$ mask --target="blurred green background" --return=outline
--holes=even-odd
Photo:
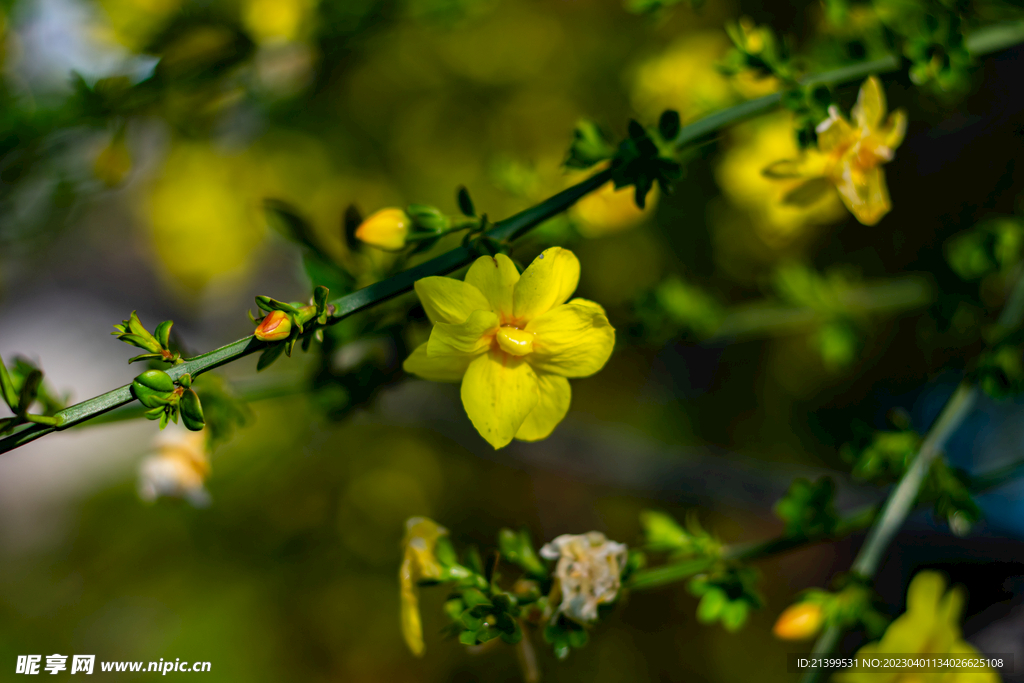
[[[789,114],[777,114],[729,129],[700,148],[677,187],[641,214],[626,193],[603,192],[534,231],[513,252],[524,263],[552,242],[572,247],[583,264],[579,294],[606,305],[620,345],[604,372],[574,383],[571,414],[548,441],[493,451],[471,430],[454,387],[400,378],[401,354],[428,329],[411,295],[337,327],[325,353],[282,360],[264,375],[288,387],[316,376],[318,391],[252,402],[252,419],[212,453],[208,508],[168,499],[145,505],[136,493],[136,472],[158,429],[147,421],[88,427],[41,440],[0,459],[0,671],[22,654],[96,654],[99,660],[210,660],[215,681],[517,681],[520,676],[511,647],[473,655],[439,636],[444,591],[423,590],[427,656],[417,661],[399,636],[397,573],[404,519],[426,514],[450,529],[456,546],[493,547],[500,527],[526,527],[536,541],[596,529],[631,545],[639,539],[638,511],[653,506],[679,515],[696,506],[705,526],[729,542],[767,537],[783,527],[768,511],[794,476],[829,472],[840,478],[840,507],[877,499],[878,492],[850,484],[838,449],[862,428],[885,428],[889,409],[906,407],[919,430],[927,427],[966,360],[983,346],[979,323],[1000,307],[999,281],[963,282],[946,263],[946,241],[983,219],[1021,214],[1021,51],[987,58],[958,100],[915,90],[902,74],[885,81],[890,104],[910,111],[910,135],[887,170],[895,210],[876,227],[861,226],[832,198],[799,210],[778,204],[785,190],[760,176],[763,166],[797,152]],[[456,186],[469,186],[478,209],[501,219],[579,179],[561,168],[576,120],[589,118],[619,137],[630,117],[652,124],[663,108],[679,109],[683,122],[778,87],[772,81],[722,76],[714,67],[730,47],[722,25],[743,15],[771,24],[798,46],[817,34],[835,48],[811,53],[822,70],[877,48],[830,30],[817,3],[712,1],[651,18],[627,12],[618,0],[97,0],[6,0],[0,18],[3,71],[0,155],[0,354],[35,357],[53,385],[80,400],[131,380],[124,348],[106,332],[134,308],[147,324],[173,317],[186,349],[207,350],[252,332],[243,312],[256,293],[297,300],[309,296],[301,251],[267,226],[264,199],[286,201],[309,220],[326,253],[365,286],[396,265],[394,257],[355,248],[344,239],[344,212],[424,201],[454,214]],[[695,624],[695,601],[682,585],[629,596],[583,649],[561,664],[537,641],[546,681],[785,681],[785,645],[771,638],[770,625],[796,592],[847,568],[858,539],[760,562],[766,603],[738,635]],[[910,299],[844,328],[812,314],[783,329],[758,324],[736,336],[702,335],[704,319],[750,301],[807,309],[808,285],[779,284],[779,267],[795,263],[846,282],[911,282]],[[971,588],[970,616],[1013,598],[997,580],[1020,573],[1018,529],[997,523],[957,546],[953,577]],[[907,531],[921,546],[886,563],[878,589],[896,606],[914,568],[949,562],[946,530],[922,516]],[[1013,410],[985,405],[976,437],[962,439],[962,460],[1012,458],[1021,441]],[[249,358],[222,371],[242,386],[256,370]],[[835,91],[844,108],[853,104],[857,83]],[[324,362],[346,382],[324,384]]]

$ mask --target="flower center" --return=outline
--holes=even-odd
[[[499,347],[506,352],[515,356],[523,356],[532,352],[533,348],[534,334],[517,328],[505,325],[499,328],[496,337]]]

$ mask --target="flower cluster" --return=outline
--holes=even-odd
[[[515,439],[534,441],[546,438],[567,413],[572,395],[568,379],[593,375],[605,365],[614,347],[615,333],[601,305],[584,299],[568,300],[578,284],[580,268],[576,255],[563,248],[553,247],[542,252],[521,275],[510,258],[502,254],[481,257],[474,262],[463,281],[442,277],[427,277],[416,282],[415,290],[433,327],[428,341],[416,348],[403,365],[406,371],[431,381],[461,382],[461,401],[474,427],[495,448],[501,448]]]

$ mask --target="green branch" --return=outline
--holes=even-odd
[[[868,580],[874,577],[884,553],[916,503],[919,491],[932,464],[941,454],[945,442],[960,425],[973,407],[979,395],[978,389],[964,379],[949,399],[922,443],[917,455],[888,498],[880,516],[874,523],[851,568],[852,572]],[[1024,320],[1024,275],[1019,274],[996,324],[996,329],[1005,331],[1018,328]],[[826,656],[837,647],[844,631],[841,628],[833,626],[825,630],[817,640],[812,651],[815,656]],[[824,669],[810,669],[803,678],[803,683],[818,683],[828,671]],[[1010,475],[1016,472],[1015,468],[1009,468]]]
[[[468,247],[459,247],[408,270],[333,301],[335,311],[328,325],[411,290],[415,281],[428,276],[446,274],[468,264],[476,254]],[[31,424],[0,440],[0,453],[8,452],[52,432],[74,426],[132,402],[134,398],[127,385],[67,408],[56,414],[53,425]],[[553,196],[543,202],[498,223],[486,233],[488,237],[500,241],[511,241],[552,217],[566,210],[582,197],[602,186],[613,177],[610,169],[598,173],[584,181]],[[781,105],[781,92],[739,104],[706,117],[680,129],[673,142],[678,149],[699,140],[725,127],[770,111]],[[266,348],[267,344],[250,336],[168,368],[167,372],[174,380],[187,373],[193,377]],[[1024,41],[1024,22],[988,26],[967,37],[967,47],[977,56],[997,51]],[[803,83],[831,85],[860,80],[872,74],[880,74],[899,70],[902,61],[896,56],[887,57],[841,68],[805,78]]]
[[[832,533],[816,535],[797,535],[783,534],[769,539],[724,546],[720,560],[739,562],[749,562],[767,558],[814,545],[834,542],[859,531],[871,527],[878,518],[881,507],[872,503],[841,517]],[[634,590],[642,590],[659,587],[687,579],[710,568],[717,561],[711,558],[697,557],[637,571],[632,574],[627,583],[627,587]],[[967,488],[974,494],[980,494],[1014,480],[1024,475],[1024,459],[1020,459],[988,472],[970,477]],[[926,503],[919,503],[919,508]]]

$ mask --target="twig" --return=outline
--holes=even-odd
[[[335,312],[328,324],[333,324],[348,316],[376,305],[411,290],[414,282],[424,277],[449,273],[469,263],[476,254],[466,247],[459,247],[415,267],[333,301]],[[582,197],[604,185],[613,175],[610,169],[598,173],[534,206],[496,224],[486,235],[501,242],[513,240],[550,218],[566,210]],[[55,415],[56,425],[31,424],[0,440],[0,453],[8,452],[52,432],[74,426],[132,402],[134,398],[127,385],[62,410]],[[781,92],[738,104],[681,128],[674,141],[677,148],[692,143],[722,128],[772,110],[781,104]],[[168,374],[176,379],[187,372],[193,377],[266,348],[267,344],[250,336],[167,369]],[[966,38],[968,49],[978,56],[1003,49],[1024,40],[1024,21],[987,27],[978,30]],[[887,73],[900,69],[899,57],[890,56],[807,77],[804,82],[810,84],[835,84],[859,80],[871,74]]]

